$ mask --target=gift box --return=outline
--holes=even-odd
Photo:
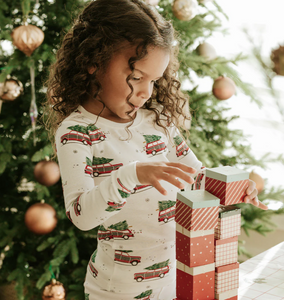
[[[217,267],[230,264],[237,262],[238,258],[238,236],[226,239],[218,240],[215,239],[214,244],[215,242],[215,261],[216,267]]]
[[[176,222],[189,231],[206,230],[214,229],[217,225],[218,216],[219,212],[219,208],[220,200],[216,197],[208,192],[203,190],[195,190],[191,191],[179,192],[177,194],[176,213],[175,218]]]
[[[215,298],[217,294],[218,295],[219,295],[225,292],[233,290],[238,289],[239,285],[239,263],[237,262],[235,263],[218,267],[216,267],[215,272]],[[232,297],[235,296],[234,294]]]
[[[216,228],[215,229],[215,239],[224,239],[240,235],[241,231],[241,209],[237,207],[232,205],[226,206],[220,205],[219,212],[219,216]]]
[[[214,230],[194,231],[188,231],[178,224],[176,224],[176,259],[189,267],[195,267],[204,265],[214,263]]]
[[[177,261],[177,299],[182,300],[214,300],[214,293],[215,271],[215,265],[214,263],[203,266],[196,267],[190,268],[183,264]]]
[[[249,185],[249,173],[229,166],[225,166],[223,167],[214,168],[210,169],[206,169],[205,190],[209,192],[220,199],[220,205],[228,205],[232,204],[241,203],[246,195],[246,190]]]
[[[234,290],[227,291],[222,293],[216,294],[215,295],[215,299],[218,300],[238,300],[238,289],[234,289]]]

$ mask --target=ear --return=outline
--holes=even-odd
[[[96,68],[97,67],[93,66],[88,68],[88,73],[91,75],[95,72]]]

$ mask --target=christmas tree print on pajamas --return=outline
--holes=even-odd
[[[166,145],[163,141],[159,140],[161,139],[161,136],[155,135],[143,135],[144,138],[146,142],[146,144],[145,148],[146,154],[152,154],[153,156],[160,152],[164,151],[166,149]]]
[[[93,277],[96,277],[98,275],[98,271],[97,270],[94,266],[93,264],[95,264],[95,261],[97,253],[97,249],[96,249],[93,254],[90,261],[89,262],[89,268]]]
[[[86,162],[85,173],[91,176],[92,177],[97,177],[101,175],[108,175],[113,171],[119,169],[124,164],[120,163],[116,164],[111,164],[110,162],[114,160],[110,158],[100,157],[95,157],[94,155],[92,161],[90,158],[86,157]]]
[[[134,299],[145,300],[151,299],[150,298],[150,297],[152,294],[152,290],[148,290],[144,292],[143,292],[139,295],[135,297],[134,298]]]
[[[84,144],[85,145],[90,145],[104,141],[106,138],[105,134],[98,128],[93,124],[90,124],[86,126],[80,125],[75,125],[67,127],[67,129],[70,129],[70,132],[65,134],[61,137],[61,143],[64,145],[68,143],[69,142],[80,142]]]
[[[131,237],[134,237],[134,235],[132,231],[130,230],[126,220],[119,222],[110,226],[106,229],[103,225],[100,225],[98,232],[98,239],[101,240],[103,239],[107,241],[111,239],[117,238],[127,240]]]
[[[181,136],[176,136],[172,139],[174,139],[174,141],[176,148],[176,156],[179,157],[183,155],[184,156],[186,156],[188,154],[189,148],[188,146]]]
[[[133,266],[137,266],[141,261],[141,256],[133,255],[129,254],[133,252],[132,250],[115,250],[115,254],[114,261],[123,263],[130,264]]]
[[[146,271],[137,273],[134,274],[134,278],[137,282],[141,282],[144,280],[154,279],[159,278],[164,278],[165,274],[167,274],[169,271],[170,270],[169,265],[169,258],[168,260],[158,263],[156,263],[150,266],[145,268]]]
[[[167,223],[170,220],[175,218],[175,209],[176,201],[173,201],[170,200],[166,201],[160,201],[158,202],[159,208],[158,221],[161,222]]]

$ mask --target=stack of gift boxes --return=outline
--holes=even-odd
[[[238,235],[240,234],[241,220],[241,210],[232,204],[242,203],[246,194],[245,192],[249,184],[249,173],[232,167],[220,167],[206,170],[205,185],[205,189],[199,190],[186,191],[178,193],[176,207],[176,248],[177,270],[177,296],[176,300],[238,300],[238,295],[239,276],[238,251]]]

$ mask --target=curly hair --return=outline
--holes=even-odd
[[[170,52],[170,61],[161,79],[155,82],[151,96],[142,108],[153,111],[155,115],[155,123],[167,132],[167,128],[161,120],[161,115],[166,116],[168,125],[172,123],[181,127],[180,116],[184,120],[190,118],[183,109],[189,99],[180,91],[181,84],[177,78],[177,73],[179,66],[178,57],[177,35],[170,21],[166,21],[155,8],[139,0],[96,0],[89,3],[78,17],[73,26],[65,36],[56,56],[56,61],[50,68],[49,77],[47,81],[47,100],[44,107],[48,112],[48,118],[46,124],[50,136],[54,138],[58,125],[91,95],[95,99],[100,93],[102,88],[97,76],[98,71],[105,72],[112,55],[122,49],[125,44],[136,47],[136,56],[129,59],[128,63],[132,73],[126,79],[132,93],[127,97],[128,104],[133,92],[133,88],[130,82],[134,70],[135,62],[145,57],[148,53],[148,46],[157,47]],[[87,71],[94,66],[96,71],[91,74]],[[157,103],[161,106],[162,110],[157,108]],[[126,129],[132,125],[133,121]]]

